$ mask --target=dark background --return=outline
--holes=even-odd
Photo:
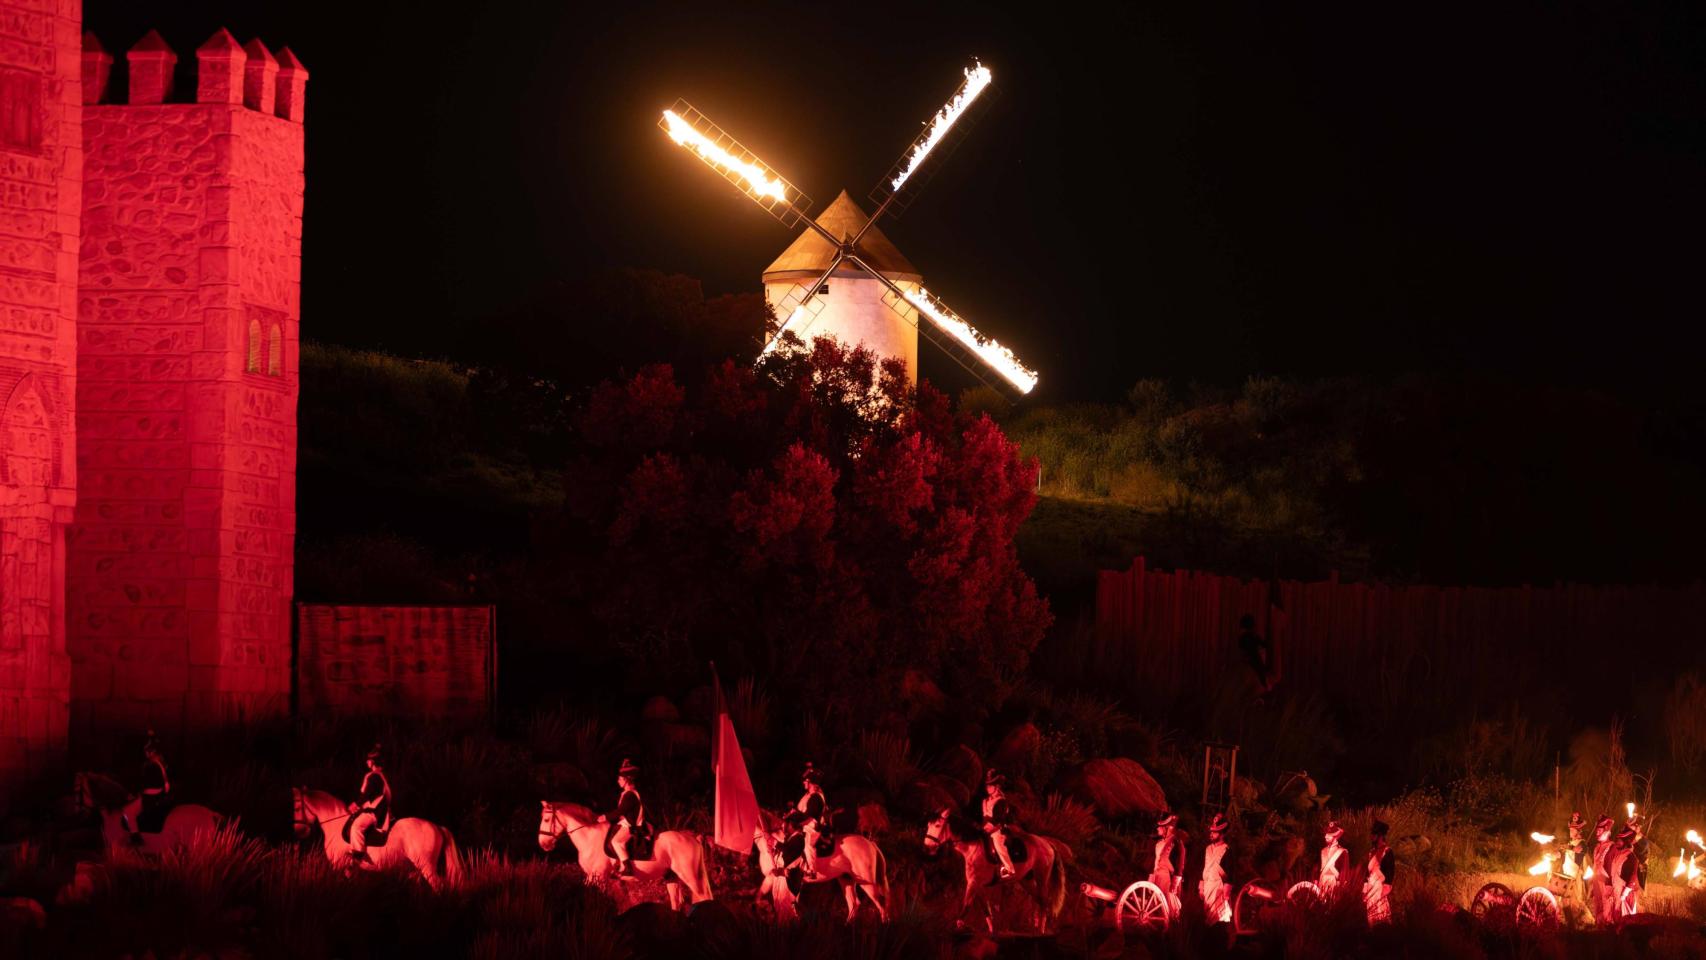
[[[823,204],[844,186],[861,199],[979,55],[995,71],[1001,96],[903,219],[885,228],[942,296],[1040,370],[1040,399],[1112,398],[1141,376],[1233,382],[1254,371],[1300,377],[1438,370],[1633,392],[1687,389],[1702,348],[1697,274],[1706,209],[1706,9],[1697,4],[1335,5],[1302,11],[1169,5],[1133,9],[827,6],[724,10],[725,5],[503,3],[454,5],[184,0],[167,6],[89,0],[85,22],[116,55],[156,26],[186,61],[216,26],[296,51],[309,70],[304,336],[425,356],[455,353],[496,316],[534,331],[540,351],[568,351],[624,333],[573,309],[577,280],[607,266],[654,268],[701,278],[708,293],[757,291],[759,272],[792,236],[655,129],[657,111],[683,95]],[[926,374],[950,380],[946,361],[927,351]]]

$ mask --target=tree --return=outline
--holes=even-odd
[[[987,416],[954,413],[944,396],[927,385],[911,389],[902,365],[823,339],[810,348],[769,356],[757,370],[726,361],[689,391],[667,366],[648,367],[623,382],[607,382],[592,391],[580,420],[579,451],[566,475],[566,497],[582,547],[575,558],[576,577],[600,628],[658,672],[660,682],[699,676],[709,657],[761,677],[774,690],[822,706],[844,723],[865,723],[882,716],[907,674],[932,676],[955,705],[973,714],[1000,705],[1050,622],[1048,607],[1018,563],[1013,536],[1033,506],[1037,469]]]

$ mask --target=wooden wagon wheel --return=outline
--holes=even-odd
[[[1542,932],[1556,929],[1562,923],[1562,912],[1556,896],[1546,886],[1536,886],[1528,889],[1521,897],[1516,906],[1516,921],[1519,928],[1525,931]]]
[[[1313,881],[1301,881],[1288,889],[1286,895],[1286,901],[1289,906],[1305,911],[1313,911],[1321,907],[1325,900],[1325,895],[1319,886]]]
[[[1506,884],[1491,882],[1482,886],[1475,894],[1470,905],[1470,913],[1477,919],[1484,920],[1502,915],[1514,909],[1518,900],[1515,894]]]
[[[1171,911],[1167,898],[1155,884],[1147,881],[1139,881],[1130,885],[1118,898],[1116,910],[1116,924],[1122,933],[1145,931],[1163,931],[1170,925]]]

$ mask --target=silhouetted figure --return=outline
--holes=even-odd
[[[366,754],[366,770],[359,788],[357,801],[349,804],[348,809],[351,818],[346,829],[350,850],[348,855],[351,861],[368,862],[368,831],[375,828],[382,833],[388,830],[391,824],[392,793],[383,770],[384,762],[382,745],[375,743]]]
[[[1381,924],[1391,921],[1391,909],[1390,898],[1395,875],[1395,856],[1387,841],[1388,825],[1379,820],[1374,820],[1370,830],[1372,845],[1366,865],[1363,898],[1369,925]]]
[[[643,827],[645,821],[643,801],[637,786],[637,779],[640,769],[628,758],[621,762],[617,783],[621,792],[608,836],[610,846],[618,861],[620,876],[634,876],[633,862],[630,855],[629,844],[635,832]]]
[[[1270,641],[1256,632],[1255,618],[1250,614],[1244,614],[1240,620],[1241,632],[1237,640],[1240,651],[1255,678],[1259,691],[1264,694],[1271,690],[1272,680],[1273,647]]]
[[[132,843],[139,847],[143,844],[142,833],[145,827],[151,832],[158,832],[164,820],[171,788],[159,739],[151,728],[147,733],[144,748],[145,760],[141,770],[140,783],[141,810],[134,824],[127,815],[122,818],[124,824],[130,831]]]

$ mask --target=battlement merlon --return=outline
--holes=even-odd
[[[239,106],[299,124],[303,122],[308,71],[287,46],[275,57],[257,37],[243,46],[223,27],[196,50],[196,103]],[[162,105],[174,103],[173,83],[178,57],[157,31],[151,31],[125,53],[130,105]],[[83,34],[82,59],[83,103],[87,105],[109,104],[114,59],[91,31]]]

